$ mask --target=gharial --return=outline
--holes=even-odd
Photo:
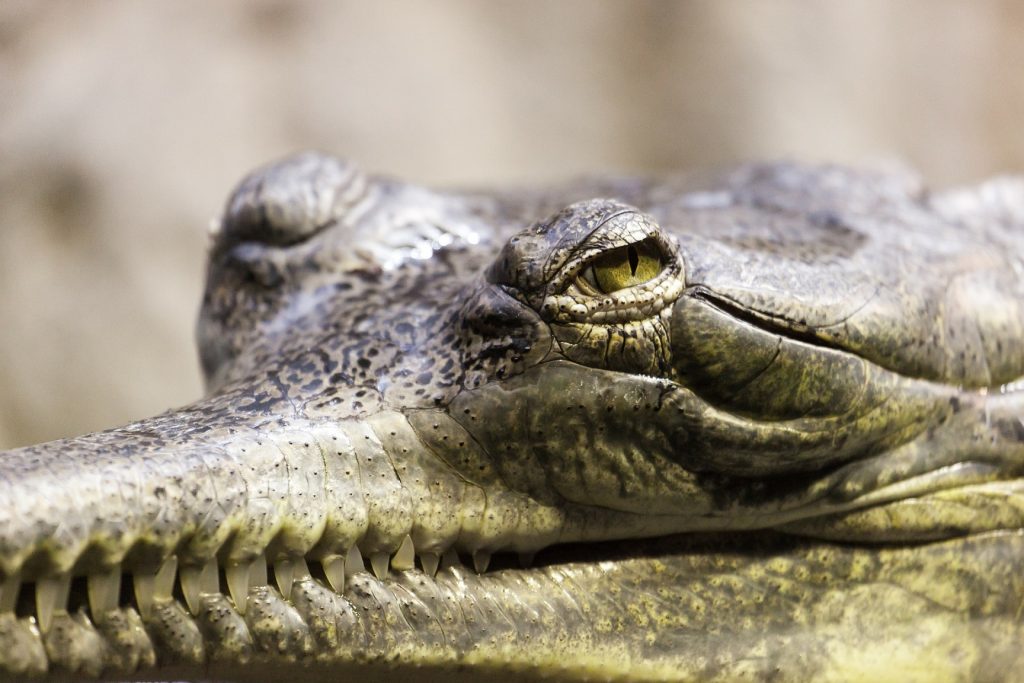
[[[125,427],[0,453],[0,678],[105,676],[124,679],[329,680],[415,672],[424,680],[533,677],[698,680],[1023,680],[1024,656],[1024,182],[1012,178],[931,194],[910,173],[779,163],[655,179],[592,179],[544,189],[501,192],[438,191],[366,175],[353,164],[325,155],[304,153],[256,171],[234,191],[212,243],[197,337],[209,395],[196,403]]]

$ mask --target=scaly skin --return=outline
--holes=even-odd
[[[412,671],[423,680],[552,677],[652,680],[1020,680],[1024,630],[1024,186],[1011,180],[932,197],[907,176],[794,165],[754,165],[718,175],[587,181],[543,192],[442,193],[364,175],[349,163],[309,153],[255,172],[235,191],[213,244],[198,336],[209,396],[194,404],[123,428],[0,453],[0,677],[233,680],[379,678]]]

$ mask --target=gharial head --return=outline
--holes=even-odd
[[[717,176],[583,182],[547,192],[441,193],[365,175],[348,162],[309,153],[253,173],[234,193],[213,243],[197,338],[210,396],[193,405],[116,430],[5,453],[0,460],[0,642],[28,643],[23,663],[0,657],[7,670],[129,671],[155,662],[209,662],[236,676],[259,676],[251,664],[404,662],[408,665],[652,677],[736,673],[757,645],[706,629],[703,642],[680,624],[695,617],[694,588],[724,590],[700,557],[745,578],[727,591],[745,634],[793,619],[793,608],[763,607],[772,561],[816,563],[848,595],[856,569],[877,583],[895,582],[892,566],[961,550],[936,542],[996,539],[973,572],[992,572],[993,558],[1021,562],[1024,453],[1024,214],[1018,185],[932,197],[904,176],[782,164],[747,167]],[[789,602],[804,609],[827,589],[817,584]],[[845,627],[820,637],[863,648]],[[1008,605],[1024,594],[1018,577],[1005,588]],[[968,608],[942,614],[970,628]],[[800,665],[802,675],[817,671],[834,655]],[[581,605],[604,590],[613,596],[586,610]],[[82,642],[101,642],[97,656],[83,654]]]

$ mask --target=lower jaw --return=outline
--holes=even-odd
[[[272,671],[332,679],[347,671],[384,677],[406,669],[451,680],[451,675],[555,676],[563,678],[702,679],[776,675],[785,680],[807,680],[830,675],[897,678],[901,667],[937,678],[957,672],[974,679],[999,680],[993,672],[1019,670],[1024,629],[1018,615],[1024,596],[1024,531],[1016,529],[918,545],[872,546],[817,542],[771,532],[686,535],[641,541],[555,547],[540,553],[531,569],[497,568],[480,575],[459,565],[443,568],[432,578],[418,570],[391,573],[382,580],[365,571],[352,574],[343,593],[335,593],[317,573],[296,577],[287,598],[274,586],[251,587],[243,616],[223,592],[202,594],[194,616],[178,598],[158,602],[144,620],[130,604],[94,618],[83,609],[56,613],[46,634],[40,634],[33,617],[0,614],[0,679],[32,673],[166,679],[197,677],[266,680]]]
[[[998,531],[1024,528],[1024,479],[1017,478],[977,482],[950,488],[938,488],[845,512],[817,516],[786,523],[779,528],[789,533],[821,540],[863,544],[910,544],[931,542]]]

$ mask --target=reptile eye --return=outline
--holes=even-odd
[[[615,249],[596,257],[582,273],[582,279],[588,284],[605,294],[635,286],[651,280],[663,270],[662,251],[650,239],[644,241]]]

